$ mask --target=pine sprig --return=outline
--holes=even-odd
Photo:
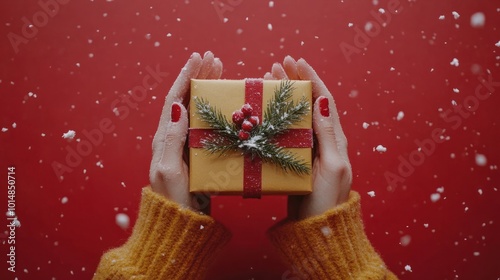
[[[257,148],[249,150],[252,156],[252,158],[256,156],[260,157],[263,161],[274,164],[279,166],[286,172],[291,171],[299,175],[308,174],[310,173],[310,169],[306,163],[306,162],[296,159],[294,154],[275,144],[268,141],[263,141],[262,143],[256,144]]]
[[[305,174],[309,174],[311,170],[307,163],[302,160],[297,159],[292,153],[272,142],[274,136],[284,133],[292,125],[303,120],[303,118],[309,111],[309,103],[304,96],[298,103],[290,100],[293,96],[293,83],[288,80],[283,80],[280,84],[279,88],[274,89],[274,96],[267,105],[264,115],[264,119],[263,123],[252,130],[248,139],[242,140],[238,135],[239,129],[234,123],[230,123],[222,112],[211,106],[207,101],[202,98],[195,98],[195,102],[196,108],[201,120],[207,123],[217,133],[202,140],[202,145],[209,153],[222,155],[232,151],[241,151],[246,154],[250,154],[252,158],[259,157],[265,162],[275,164],[281,167],[285,172],[290,171],[300,175]]]
[[[274,92],[274,96],[267,105],[264,115],[264,121],[260,129],[269,137],[285,132],[290,126],[298,122],[302,121],[303,117],[308,113],[310,104],[304,96],[297,104],[292,99],[291,101],[293,90],[293,83],[288,80],[282,80],[279,88],[276,88]]]
[[[209,125],[213,129],[217,130],[217,133],[230,139],[230,140],[234,140],[238,139],[235,125],[229,122],[221,111],[216,108],[211,106],[210,103],[202,98],[195,98],[195,103],[197,111],[201,119]]]

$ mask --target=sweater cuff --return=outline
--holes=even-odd
[[[365,234],[361,216],[360,197],[357,192],[351,191],[348,201],[318,216],[299,221],[284,221],[272,227],[268,233],[272,242],[280,251],[291,267],[290,271],[284,272],[289,276],[298,276],[302,279],[378,279],[393,278],[392,273],[388,272],[382,260],[371,245]]]
[[[204,275],[213,257],[230,239],[230,235],[227,229],[212,218],[195,212],[179,205],[154,192],[149,188],[143,188],[139,215],[130,238],[123,246],[109,251],[102,257],[101,262],[97,270],[95,279],[99,279],[100,272],[107,272],[101,275],[106,275],[105,279],[120,279],[124,278],[145,279],[199,279],[200,275]]]

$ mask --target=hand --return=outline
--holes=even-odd
[[[152,189],[156,192],[163,195],[168,199],[189,208],[197,210],[209,210],[209,198],[205,196],[203,202],[199,201],[200,198],[190,194],[188,187],[189,176],[188,167],[186,163],[187,156],[184,147],[188,130],[188,114],[186,108],[189,101],[189,92],[191,79],[216,79],[220,78],[222,71],[222,63],[218,58],[214,58],[213,52],[207,51],[202,58],[198,53],[193,53],[182,70],[169,91],[164,104],[160,119],[159,125],[153,140],[152,148],[153,152],[149,176]]]
[[[352,179],[352,172],[347,151],[347,141],[342,129],[333,97],[312,67],[303,59],[296,61],[288,55],[284,60],[283,65],[277,63],[273,65],[271,73],[266,73],[264,79],[310,80],[312,84],[313,98],[315,100],[313,110],[313,127],[317,142],[314,152],[313,167],[313,193],[303,196],[289,196],[288,205],[288,217],[292,219],[302,219],[318,215],[348,200]]]

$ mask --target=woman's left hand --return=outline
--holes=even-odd
[[[195,210],[209,212],[209,198],[205,196],[201,197],[190,194],[189,189],[189,175],[188,166],[186,162],[187,157],[184,146],[188,132],[188,113],[186,108],[189,101],[190,85],[191,79],[219,79],[222,72],[222,63],[212,52],[207,51],[202,58],[198,53],[193,53],[181,71],[167,95],[160,119],[159,125],[153,140],[152,148],[153,152],[149,176],[152,190],[181,205]]]

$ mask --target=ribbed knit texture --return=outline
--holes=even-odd
[[[360,197],[357,192],[351,191],[348,201],[326,212],[325,214],[299,221],[284,221],[271,228],[268,232],[272,242],[278,248],[289,265],[291,269],[283,275],[284,279],[397,279],[397,277],[388,270],[380,257],[371,245],[365,234],[361,216]]]
[[[196,213],[192,210],[180,208],[178,204],[169,201],[149,188],[143,189],[139,215],[131,236],[123,246],[109,251],[103,255],[94,277],[95,280],[106,279],[167,279],[171,280],[180,279],[203,279],[214,255],[229,241],[230,235],[228,231],[211,217]]]

